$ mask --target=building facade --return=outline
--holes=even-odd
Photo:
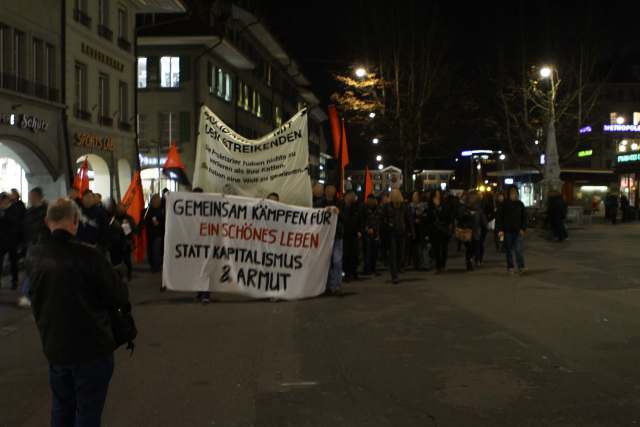
[[[161,176],[160,168],[165,160],[170,143],[175,142],[179,149],[189,177],[193,175],[196,150],[200,105],[206,105],[234,130],[250,139],[255,139],[278,127],[305,106],[309,107],[309,144],[311,176],[320,180],[324,162],[321,154],[326,148],[323,123],[328,118],[319,106],[319,100],[308,88],[310,84],[290,57],[265,26],[250,13],[236,6],[231,6],[224,21],[212,19],[214,10],[206,10],[183,17],[161,17],[150,15],[138,17],[138,70],[137,79],[139,114],[138,127],[143,184],[147,196],[164,188],[175,189],[177,185]]]
[[[35,186],[42,186],[48,199],[66,194],[79,162],[88,159],[90,170],[90,187],[104,196],[118,198],[125,192],[138,161],[136,146],[135,119],[136,115],[135,94],[136,71],[135,38],[135,13],[183,12],[185,7],[179,0],[59,0],[55,1],[23,0],[18,2],[3,2],[0,11],[0,192],[17,187],[23,194]]]

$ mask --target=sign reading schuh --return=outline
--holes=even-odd
[[[288,204],[303,206],[311,206],[311,185],[309,173],[308,147],[307,110],[303,109],[279,128],[261,138],[254,140],[247,139],[235,132],[219,119],[206,105],[201,110],[196,156],[196,166],[193,181],[194,187],[201,187],[205,192],[238,195],[250,197],[264,197],[273,192],[278,193],[281,201]]]

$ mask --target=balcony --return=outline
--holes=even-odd
[[[99,123],[101,126],[112,127],[113,125],[113,118],[108,116],[99,116],[98,121],[99,119]]]
[[[113,41],[113,31],[106,26],[101,24],[97,26],[98,35],[105,39],[109,41]]]
[[[132,129],[132,125],[129,123],[120,121],[118,124],[118,126],[120,130],[130,132]]]
[[[59,93],[57,89],[51,88],[41,84],[21,78],[9,73],[0,73],[0,88],[18,92],[25,95],[34,96],[46,100],[56,102],[58,101]]]
[[[76,106],[74,110],[74,114],[76,118],[81,119],[79,120],[90,121],[91,119],[91,113],[81,108]]]
[[[118,40],[118,46],[122,49],[128,52],[132,51],[131,50],[131,43],[127,40],[121,37],[119,37]]]
[[[90,28],[91,24],[91,17],[90,17],[83,11],[79,9],[74,9],[73,13],[74,19],[74,20],[87,27],[88,28]]]

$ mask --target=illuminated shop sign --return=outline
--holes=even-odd
[[[94,149],[105,151],[114,151],[114,145],[113,141],[111,137],[100,137],[93,134],[80,132],[76,132],[74,135],[75,145],[77,146]]]
[[[165,156],[160,158],[160,162],[158,162],[158,157],[150,156],[148,156],[140,154],[139,156],[140,164],[141,167],[148,167],[153,166],[164,165],[165,162],[166,164],[167,157]]]
[[[618,155],[617,158],[617,162],[619,163],[623,163],[639,161],[640,159],[640,153],[633,153],[635,154]]]
[[[580,158],[591,157],[593,154],[593,150],[589,149],[591,150],[583,150],[578,152],[578,157]]]
[[[592,131],[592,127],[590,126],[586,126],[579,129],[579,133],[582,134],[591,133]]]
[[[48,121],[28,114],[4,113],[0,113],[0,125],[5,125],[14,126],[23,129],[28,129],[35,133],[38,132],[42,132],[46,131],[49,125]]]
[[[627,125],[623,124],[621,125],[617,124],[614,124],[610,125],[604,125],[603,130],[606,132],[640,132],[640,125]]]

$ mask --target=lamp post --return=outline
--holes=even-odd
[[[548,98],[547,130],[546,134],[547,138],[545,150],[544,178],[543,183],[543,198],[546,200],[550,191],[560,190],[562,183],[560,176],[560,170],[558,150],[557,145],[555,123],[556,119],[555,112],[555,103],[557,92],[557,88],[559,81],[557,77],[557,71],[547,66],[540,69],[540,76],[544,79],[549,79],[551,87]]]

